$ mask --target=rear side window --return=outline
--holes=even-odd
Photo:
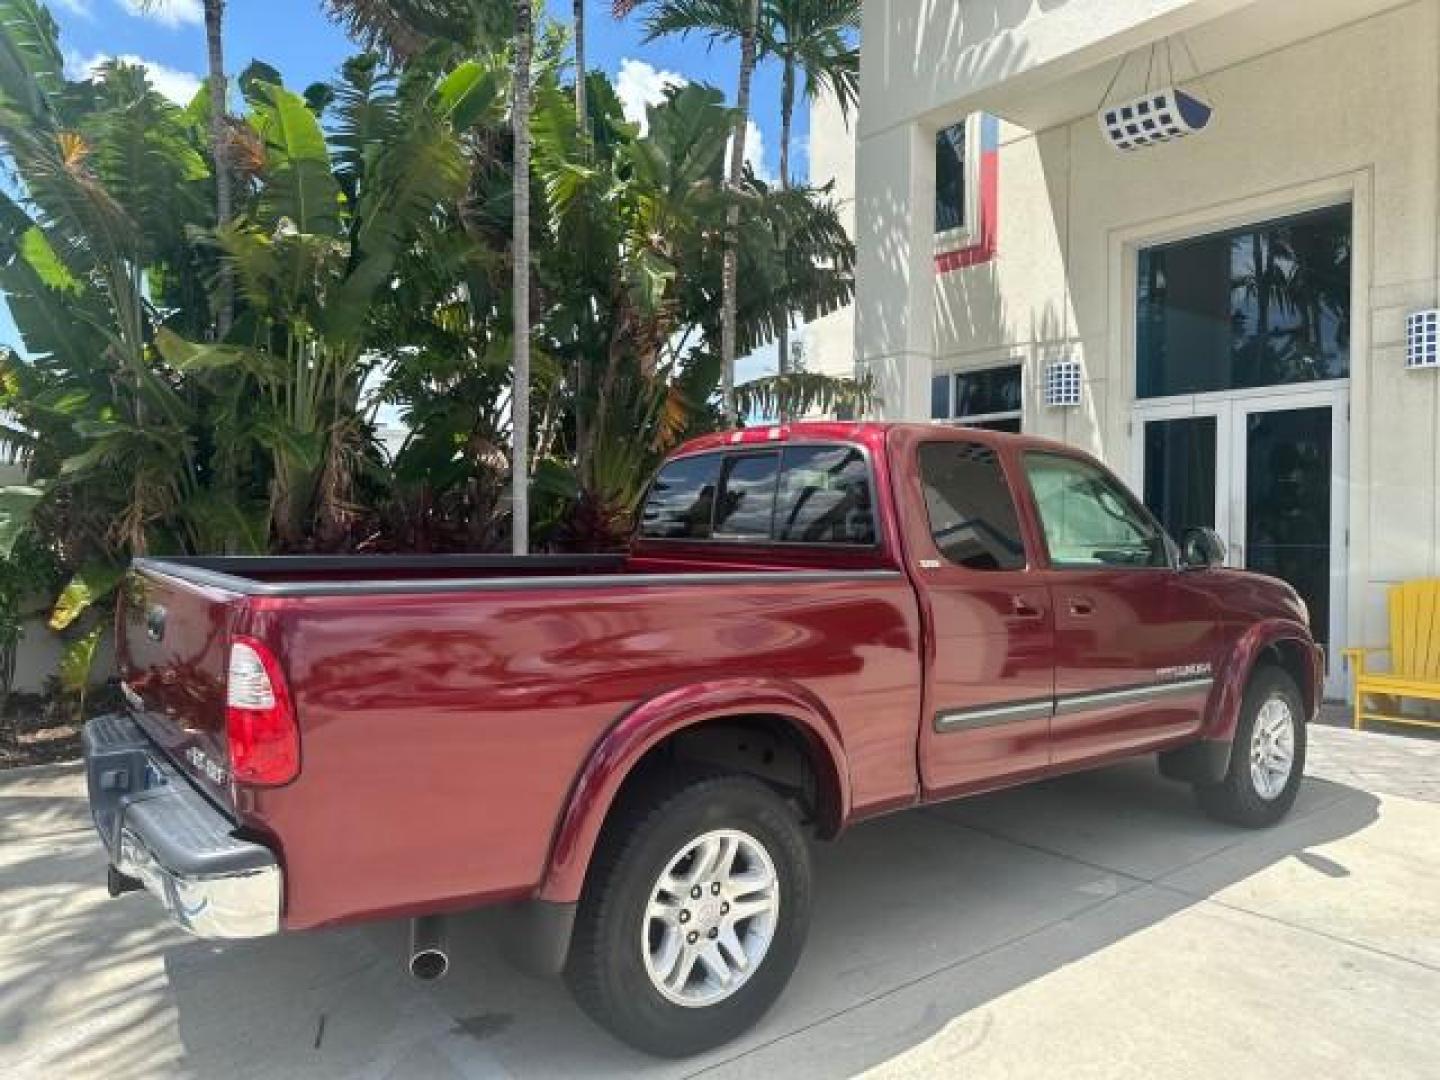
[[[923,444],[919,450],[920,474],[932,535],[938,548],[948,561],[968,569],[986,571],[1023,569],[1026,563],[1023,542],[1013,496],[993,449],[976,443],[948,441]]]
[[[653,483],[643,511],[640,532],[642,537],[656,539],[706,539],[710,538],[714,502],[721,462],[721,455],[701,455],[672,461],[662,468]]]
[[[876,542],[874,517],[868,471],[863,455],[854,447],[801,446],[786,449],[777,507],[775,539],[784,542],[872,545]]]
[[[776,449],[718,452],[679,459],[662,468],[651,489],[641,516],[640,537],[648,539],[676,539],[874,546],[877,536],[869,467],[860,449],[844,446],[800,445]]]
[[[748,539],[768,539],[771,535],[780,454],[772,452],[731,456],[725,459],[715,512],[713,535],[717,538]]]

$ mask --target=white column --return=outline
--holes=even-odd
[[[858,371],[873,373],[881,401],[875,412],[884,420],[929,420],[929,389],[934,347],[934,265],[933,258],[934,132],[916,123],[906,123],[860,138],[857,149],[857,192],[856,215],[857,275],[855,352]]]

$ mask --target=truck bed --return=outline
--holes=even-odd
[[[133,692],[132,715],[169,758],[247,834],[278,850],[286,872],[285,925],[290,928],[534,895],[563,809],[585,763],[608,730],[635,709],[678,688],[728,699],[764,684],[823,704],[835,729],[855,750],[851,809],[861,816],[914,798],[914,746],[919,708],[919,614],[910,580],[880,555],[858,568],[839,554],[831,566],[773,552],[706,560],[675,550],[648,556],[406,556],[138,559],[119,616],[121,674]],[[295,703],[300,733],[300,776],[281,788],[236,788],[226,775],[225,654],[236,636],[264,641],[280,660]]]

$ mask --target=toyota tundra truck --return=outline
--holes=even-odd
[[[781,993],[800,955],[814,903],[810,848],[874,816],[1155,753],[1164,776],[1192,785],[1202,811],[1243,828],[1276,823],[1295,802],[1324,666],[1296,591],[1281,581],[1224,567],[1220,541],[1204,528],[1173,541],[1119,480],[1086,453],[1038,438],[928,425],[816,422],[711,434],[680,447],[652,480],[630,548],[619,555],[136,558],[118,614],[118,660],[127,709],[91,720],[84,738],[92,813],[110,860],[110,891],[149,890],[178,924],[204,938],[243,938],[379,919],[412,920],[411,971],[428,978],[445,971],[444,917],[490,904],[505,908],[506,940],[528,967],[563,974],[584,1010],[619,1037],[656,1055],[688,1055],[727,1041],[753,1024]]]

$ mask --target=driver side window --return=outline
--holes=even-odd
[[[1108,474],[1087,462],[1059,454],[1028,453],[1024,455],[1024,467],[1035,498],[1052,566],[1059,568],[1092,568],[1109,566],[1162,567],[1170,565],[1164,534],[1139,508],[1132,496]]]

